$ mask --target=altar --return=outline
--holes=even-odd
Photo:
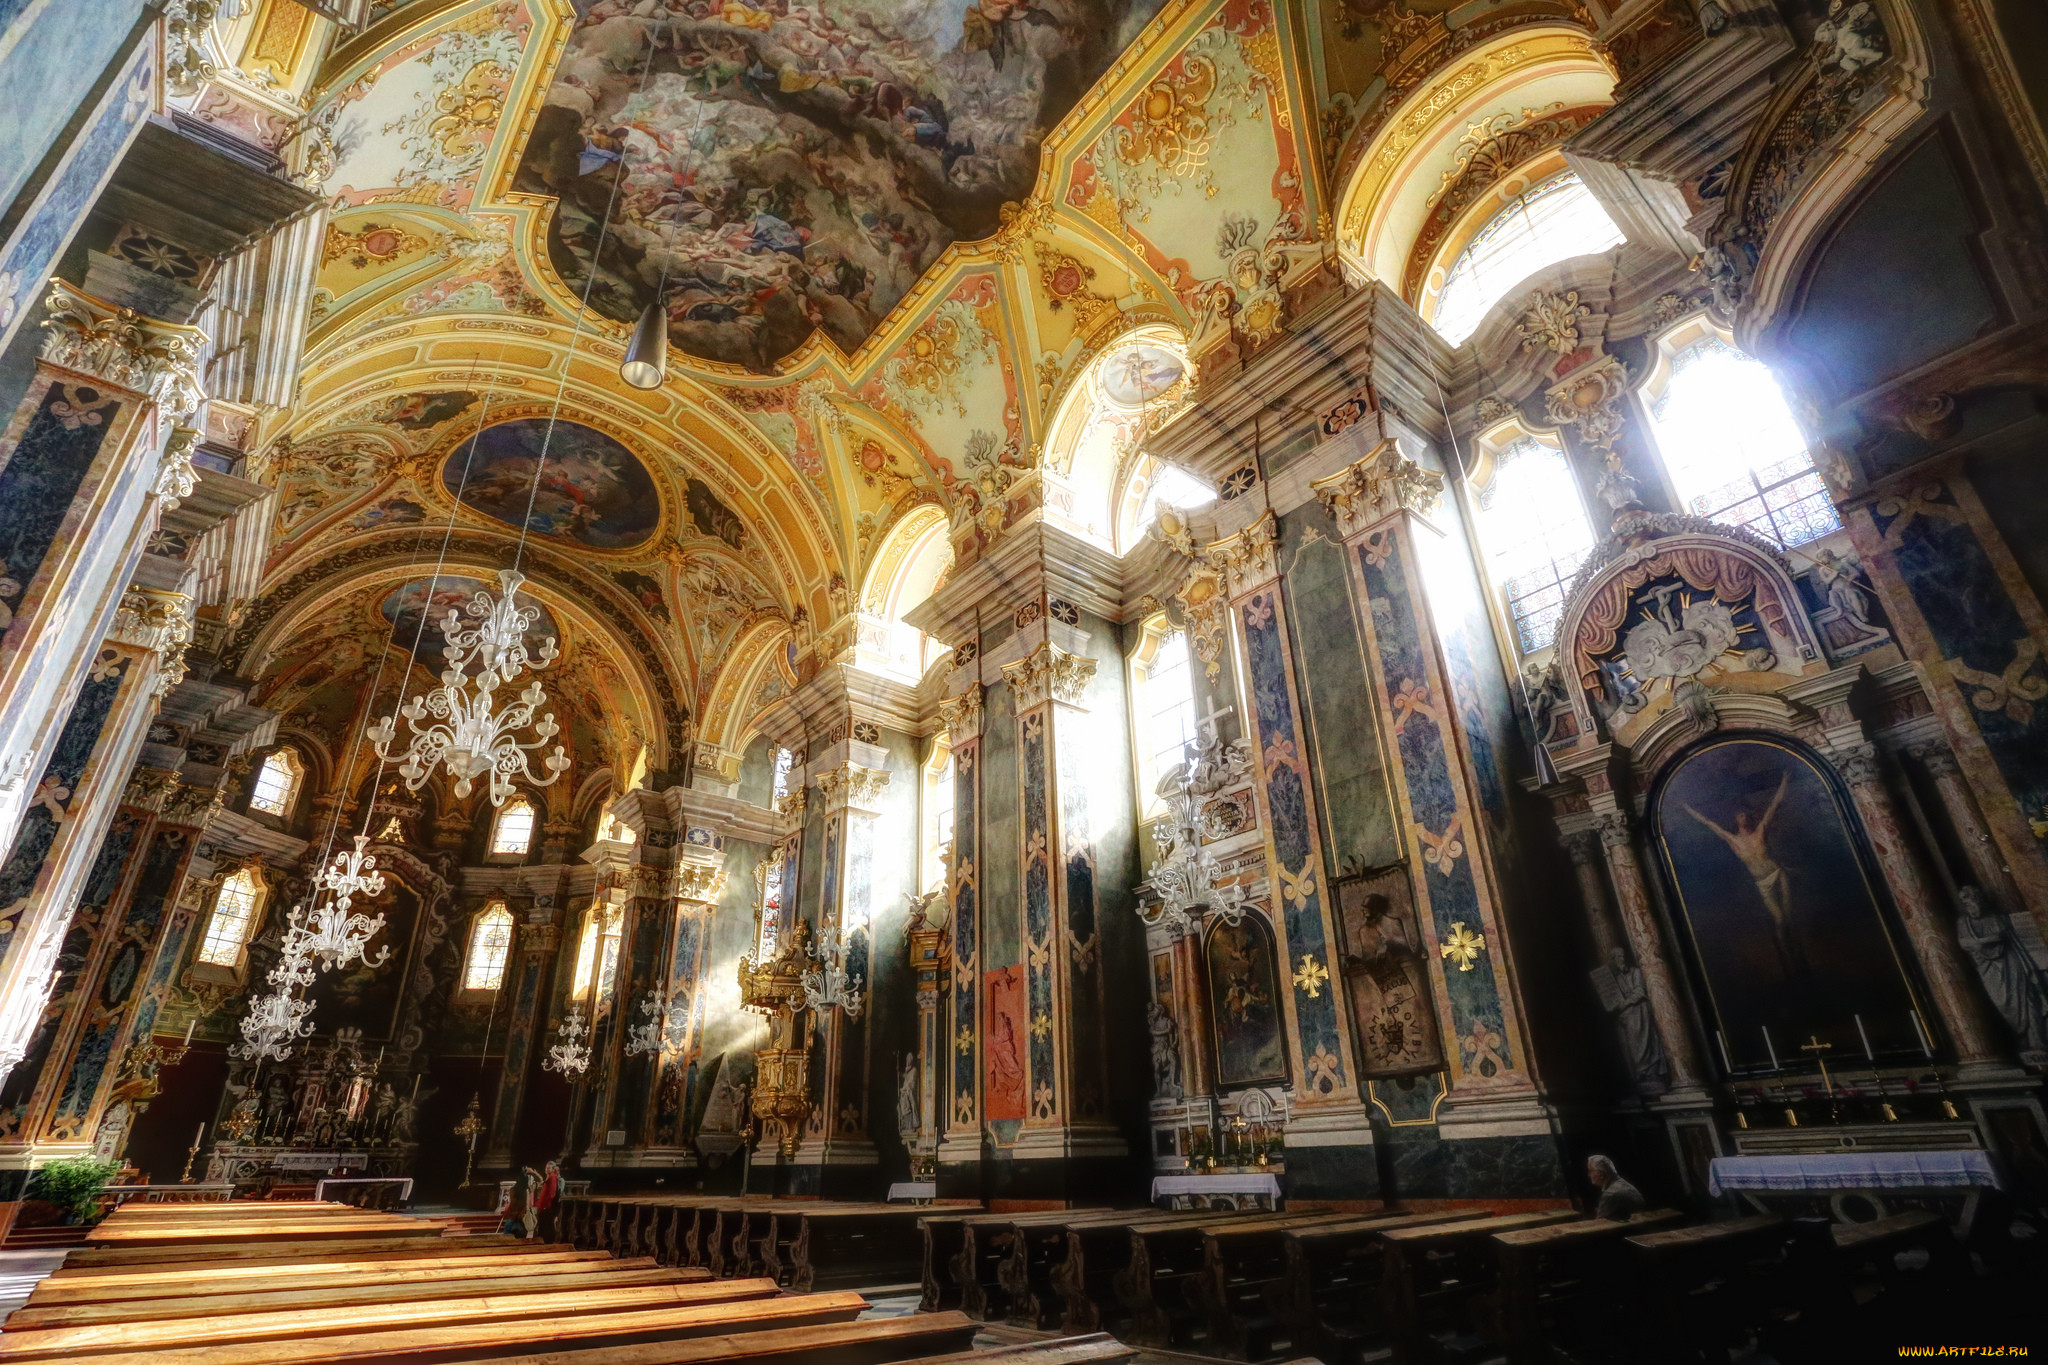
[[[1987,1151],[1973,1149],[1946,1150],[1874,1150],[1743,1155],[1716,1158],[1709,1163],[1708,1190],[1711,1196],[1734,1195],[1756,1212],[1787,1216],[1820,1215],[1842,1223],[1867,1223],[1915,1208],[1931,1208],[1943,1213],[1960,1237],[1968,1235],[1982,1191],[2002,1187]]]

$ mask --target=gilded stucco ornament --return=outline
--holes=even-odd
[[[1579,290],[1571,290],[1558,295],[1539,290],[1530,295],[1517,330],[1521,338],[1520,347],[1525,351],[1541,348],[1562,355],[1570,354],[1582,344],[1581,323],[1593,316],[1593,310],[1581,302]]]
[[[199,385],[198,356],[207,336],[196,327],[159,321],[91,296],[60,279],[53,279],[47,299],[41,357],[50,364],[92,375],[114,386],[149,395],[165,415],[178,419],[196,410],[204,395]]]
[[[1445,485],[1442,473],[1426,469],[1401,453],[1393,439],[1384,440],[1367,456],[1334,474],[1310,483],[1311,490],[1347,535],[1402,510],[1424,517],[1437,509]]]
[[[1625,422],[1622,403],[1629,389],[1629,371],[1618,359],[1611,356],[1575,373],[1546,393],[1546,412],[1552,423],[1575,428],[1587,446],[1605,453],[1611,450]]]

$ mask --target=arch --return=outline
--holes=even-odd
[[[1145,437],[1178,411],[1189,389],[1185,339],[1180,330],[1165,324],[1146,324],[1126,330],[1113,339],[1069,386],[1048,427],[1046,469],[1058,480],[1065,498],[1047,497],[1047,510],[1074,531],[1120,554],[1131,548],[1119,538],[1119,503],[1132,478],[1156,464],[1145,455]]]
[[[1463,172],[1458,150],[1469,129],[1483,129],[1502,115],[1516,116],[1526,109],[1605,107],[1612,103],[1616,72],[1583,30],[1559,23],[1518,26],[1474,46],[1434,80],[1420,83],[1388,116],[1362,154],[1338,199],[1338,253],[1352,271],[1381,280],[1400,292],[1410,275],[1410,257],[1440,196]],[[1467,213],[1480,213],[1486,205],[1482,197]]]
[[[497,811],[492,821],[488,853],[489,857],[526,857],[531,853],[539,825],[539,809],[530,797],[521,792],[510,797]]]
[[[949,537],[949,520],[942,508],[929,504],[910,510],[892,526],[872,559],[860,601],[864,612],[882,622],[884,630],[878,643],[884,656],[881,662],[892,671],[914,677],[921,676],[930,661],[931,649],[924,633],[903,620],[906,613],[927,600],[953,566],[954,557]],[[869,632],[863,629],[861,644],[870,645]]]

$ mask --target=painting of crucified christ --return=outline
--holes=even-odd
[[[1652,799],[1652,831],[1691,978],[1702,988],[1702,1010],[1738,1070],[1767,1066],[1773,1048],[1782,1060],[1796,1058],[1798,1045],[1816,1034],[1844,1055],[1863,1056],[1859,1016],[1877,1054],[1919,1055],[1911,1013],[1916,1008],[1882,880],[1864,849],[1860,822],[1820,757],[1776,737],[1725,735],[1689,751],[1665,772]]]

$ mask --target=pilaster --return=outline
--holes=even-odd
[[[965,690],[939,703],[940,715],[951,744],[954,767],[954,837],[948,871],[949,919],[948,1012],[941,1030],[948,1099],[944,1115],[944,1133],[939,1144],[940,1182],[950,1196],[963,1181],[960,1167],[983,1160],[980,956],[981,930],[981,803],[983,698],[980,680],[970,675]]]

